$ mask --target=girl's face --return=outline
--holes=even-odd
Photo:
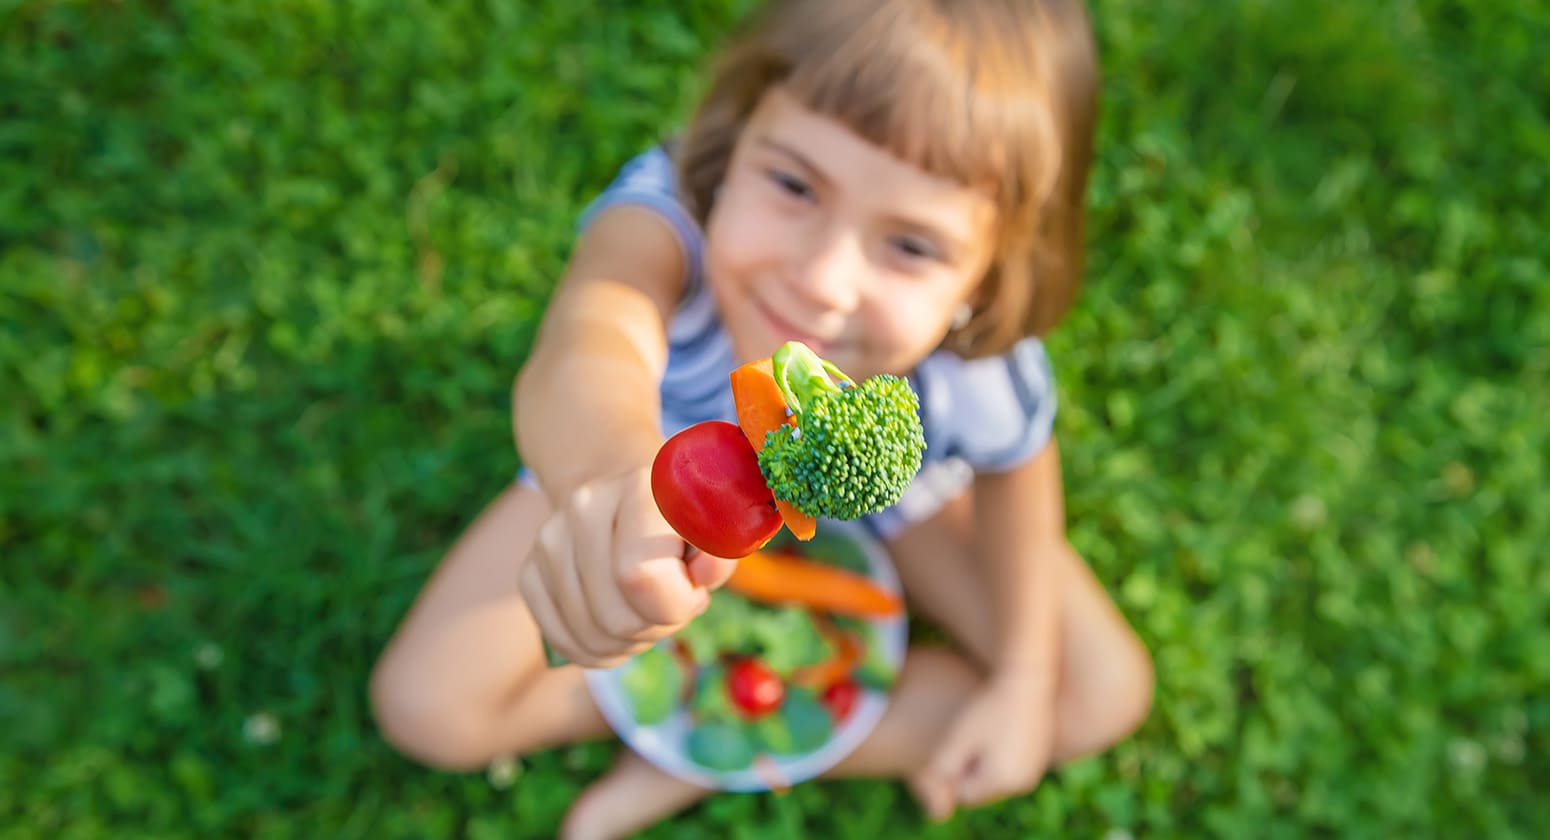
[[[705,268],[735,351],[744,363],[769,355],[786,340],[800,340],[855,378],[906,372],[939,345],[958,306],[969,298],[992,260],[995,207],[990,195],[907,164],[776,88],[766,94],[739,137],[706,227]]]

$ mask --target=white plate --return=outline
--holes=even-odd
[[[828,770],[859,746],[883,715],[888,699],[885,693],[863,687],[850,714],[834,728],[831,739],[815,751],[803,754],[761,756],[750,768],[727,772],[704,768],[688,757],[684,744],[692,722],[682,705],[662,722],[645,727],[634,720],[628,698],[618,680],[627,664],[607,669],[590,669],[584,672],[592,696],[606,720],[623,741],[653,765],[683,780],[712,789],[747,792],[777,789],[810,779]],[[897,574],[883,547],[860,526],[849,522],[821,520],[819,526],[826,534],[841,535],[858,544],[868,560],[870,577],[886,591],[901,593]],[[896,616],[872,620],[885,658],[896,674],[902,669],[907,643],[907,620],[902,610]]]

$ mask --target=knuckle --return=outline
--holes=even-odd
[[[641,622],[621,615],[616,612],[608,611],[599,616],[599,623],[604,632],[612,638],[620,640],[631,640],[645,628]]]
[[[611,650],[609,646],[590,639],[578,638],[576,642],[582,654],[580,661],[584,661],[587,667],[597,667],[599,663],[616,654],[616,650]]]
[[[648,571],[637,571],[616,576],[616,582],[630,604],[646,619],[656,624],[673,623],[673,612],[667,586],[658,576]]]
[[[566,537],[568,529],[565,517],[557,514],[548,518],[539,529],[537,545],[544,556],[551,556],[561,553],[566,542]]]

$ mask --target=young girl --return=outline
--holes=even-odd
[[[734,419],[727,372],[798,339],[858,379],[885,372],[907,375],[920,397],[928,463],[900,503],[865,522],[890,550],[912,611],[946,629],[957,645],[911,649],[883,721],[831,775],[904,778],[931,817],[1032,790],[1048,767],[1105,748],[1133,732],[1149,711],[1153,677],[1146,650],[1065,537],[1052,377],[1039,339],[1071,305],[1083,270],[1083,199],[1092,152],[1098,74],[1089,23],[1077,0],[791,0],[771,6],[726,52],[699,110],[677,141],[636,158],[586,212],[579,241],[514,391],[515,437],[528,471],[483,512],[442,563],[387,648],[372,679],[372,701],[384,735],[404,753],[441,768],[464,768],[609,733],[578,667],[612,665],[686,626],[736,562],[693,551],[666,525],[649,492],[649,465],[666,436],[701,419]],[[706,794],[622,750],[618,766],[574,803],[563,828],[570,837],[623,835],[683,809]],[[547,667],[542,640],[578,665]]]

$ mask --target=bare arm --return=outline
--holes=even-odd
[[[513,394],[514,433],[519,452],[552,503],[587,481],[649,463],[661,443],[658,385],[667,362],[666,322],[683,286],[685,258],[677,241],[664,222],[645,209],[626,205],[603,211],[577,244],[565,276],[547,311],[530,359],[516,378]]]

